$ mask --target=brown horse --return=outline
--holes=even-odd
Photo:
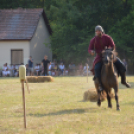
[[[118,74],[116,69],[114,65],[115,60],[116,62],[116,57],[115,52],[109,49],[104,49],[106,50],[102,51],[102,62],[103,62],[101,74],[101,79],[103,87],[104,90],[101,92],[100,92],[99,88],[99,84],[96,78],[95,82],[95,86],[98,93],[98,100],[97,102],[98,106],[101,106],[101,100],[100,98],[102,92],[103,95],[103,92],[106,92],[107,96],[108,106],[110,108],[112,108],[111,98],[110,94],[111,94],[112,87],[114,89],[115,95],[116,104],[117,110],[121,110],[120,109],[118,98]]]

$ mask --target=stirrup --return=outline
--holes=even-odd
[[[96,79],[95,75],[93,78],[93,81],[97,80]]]

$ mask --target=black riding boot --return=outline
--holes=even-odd
[[[128,89],[129,88],[132,86],[130,84],[126,82],[126,72],[120,72],[121,78],[121,83],[125,85]]]
[[[121,76],[121,83],[123,84],[128,88],[132,87],[131,86],[130,84],[126,82],[126,68],[120,59],[117,57],[117,60],[114,64],[116,67],[120,76]]]
[[[103,91],[103,86],[100,78],[97,78],[97,79],[99,83],[99,90],[102,91]]]

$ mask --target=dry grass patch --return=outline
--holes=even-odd
[[[86,101],[97,102],[98,96],[95,88],[91,88],[93,89],[90,89],[84,92],[83,96],[83,100]],[[101,101],[105,101],[107,98],[106,92],[104,90],[101,94]],[[111,98],[114,98],[114,92],[113,92],[110,94]]]
[[[18,78],[1,78],[0,81],[0,134],[99,134],[132,134],[134,130],[133,125],[134,127],[134,113],[133,115],[134,107],[134,76],[129,76],[128,80],[132,85],[132,89],[126,89],[124,86],[120,85],[119,95],[119,99],[121,110],[120,112],[116,111],[116,104],[114,98],[112,101],[113,109],[107,109],[107,101],[103,102],[101,107],[97,107],[96,102],[83,101],[83,94],[86,90],[90,89],[94,89],[93,80],[92,82],[92,77],[89,77],[89,82],[88,84],[85,77],[55,77],[54,82],[38,83],[29,83],[29,87],[31,91],[29,95],[26,88],[26,104],[27,126],[27,130],[23,130],[22,95],[21,86],[20,82]]]
[[[49,82],[53,82],[54,80],[55,79],[51,76],[27,76],[26,78],[28,83],[40,83]]]

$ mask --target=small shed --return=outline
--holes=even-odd
[[[20,64],[22,63],[27,64],[30,55],[31,56],[32,56],[34,63],[34,64],[39,63],[41,62],[45,54],[46,55],[47,55],[50,60],[52,60],[52,53],[50,47],[51,47],[50,40],[50,36],[52,33],[48,20],[44,11],[44,9],[25,9],[20,8],[16,9],[6,9],[0,10],[0,65],[1,67],[4,63],[13,64]]]

